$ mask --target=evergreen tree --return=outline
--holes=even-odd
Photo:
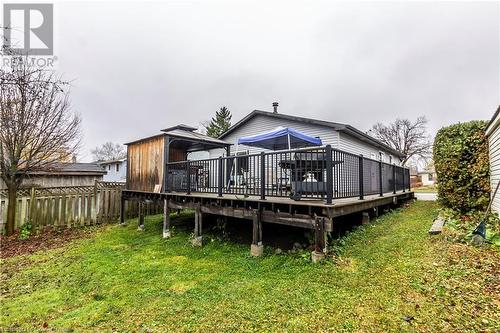
[[[231,120],[232,116],[230,112],[227,107],[223,106],[216,113],[215,117],[212,118],[210,122],[206,128],[207,130],[207,135],[216,138],[229,129],[231,125]]]

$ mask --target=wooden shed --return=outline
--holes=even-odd
[[[491,192],[493,194],[497,185],[500,180],[500,106],[499,106],[489,123],[486,129],[486,136],[488,137],[489,147],[490,172],[490,176]],[[500,214],[500,193],[499,192],[493,200],[492,205],[492,210]]]
[[[159,188],[163,192],[166,187],[168,175],[165,178],[165,171],[166,163],[168,163],[188,160],[188,153],[218,148],[225,148],[228,154],[230,145],[224,141],[220,140],[195,132],[196,128],[182,124],[162,130],[162,133],[127,143],[127,189],[131,190],[149,192],[158,192]]]

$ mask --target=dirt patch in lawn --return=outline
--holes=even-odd
[[[60,247],[76,239],[87,238],[94,234],[97,228],[85,228],[81,229],[77,228],[69,229],[60,229],[46,228],[33,235],[26,239],[20,239],[18,232],[10,236],[0,236],[0,258],[4,259],[7,258],[20,255],[30,254],[40,250],[50,249]]]

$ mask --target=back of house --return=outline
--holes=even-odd
[[[265,149],[247,146],[237,144],[239,138],[245,137],[272,130],[278,127],[288,127],[299,131],[309,136],[321,138],[323,145],[330,145],[334,148],[358,155],[392,164],[401,165],[401,161],[404,156],[400,153],[363,132],[349,125],[337,123],[329,121],[312,119],[273,112],[255,110],[234,125],[219,138],[227,142],[232,144],[231,150],[233,154],[238,153],[238,155],[259,153]],[[224,154],[224,150],[213,150],[209,152],[211,158],[220,156]]]
[[[323,120],[312,119],[273,112],[254,110],[230,128],[218,138],[212,138],[197,132],[196,128],[182,124],[162,130],[160,134],[127,143],[127,189],[152,192],[163,192],[187,190],[215,193],[222,190],[231,193],[239,191],[256,194],[261,187],[271,195],[287,197],[291,193],[298,193],[297,186],[321,187],[322,191],[311,189],[300,191],[314,197],[323,197],[326,190],[325,180],[327,167],[323,163],[327,144],[333,148],[333,194],[336,198],[356,196],[363,190],[359,186],[360,173],[362,173],[364,194],[372,194],[389,191],[403,186],[405,175],[401,166],[404,156],[397,151],[359,130],[349,125]],[[320,141],[321,147],[313,147],[301,155],[294,152],[274,151],[262,148],[260,144],[255,146],[238,144],[239,139],[271,131],[279,127],[292,129],[314,141]],[[257,157],[262,152],[266,153],[266,157]],[[157,142],[151,151],[151,141]],[[318,183],[303,185],[304,181]],[[227,156],[238,156],[235,160]],[[312,158],[320,158],[313,163]],[[182,161],[193,161],[187,164]],[[221,156],[223,160],[217,161]]]

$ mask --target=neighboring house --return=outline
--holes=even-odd
[[[128,159],[124,158],[122,159],[107,161],[97,162],[107,173],[103,179],[104,181],[115,182],[126,182],[127,160]]]
[[[412,186],[415,186],[416,184],[421,182],[421,179],[419,175],[417,167],[413,166],[411,167],[410,168],[410,182]]]
[[[488,139],[489,145],[490,176],[491,191],[492,196],[500,179],[500,105],[489,122],[485,133]],[[492,210],[500,214],[500,193],[498,193],[492,202]]]
[[[423,171],[418,172],[418,176],[419,175],[423,186],[430,186],[434,185],[436,181],[437,175],[433,167]]]
[[[319,137],[325,146],[329,144],[334,148],[346,151],[357,155],[361,154],[366,157],[397,165],[400,165],[404,155],[363,132],[349,125],[332,122],[282,114],[276,112],[270,112],[254,110],[224,133],[218,138],[232,144],[231,151],[234,154],[236,150],[236,144],[239,138],[258,134],[267,131],[273,130],[279,126],[292,128],[310,136]],[[238,148],[238,154],[246,153],[251,154],[261,152],[263,149],[240,145]],[[220,149],[210,151],[210,157],[216,157],[223,155],[224,151]]]
[[[90,186],[95,184],[95,181],[102,181],[103,177],[106,173],[97,163],[55,163],[53,165],[47,166],[42,170],[29,172],[27,177],[23,179],[21,186],[24,187],[51,187],[74,186]],[[5,189],[6,187],[5,183],[0,178],[0,189]]]

